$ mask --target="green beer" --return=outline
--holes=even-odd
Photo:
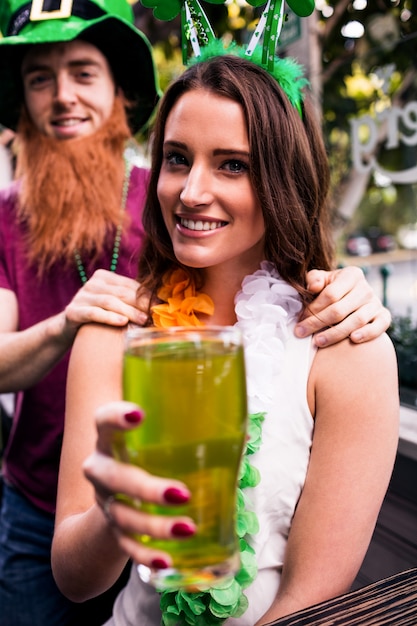
[[[238,547],[235,529],[236,491],[238,473],[246,432],[247,405],[243,349],[238,331],[233,328],[205,328],[201,329],[144,329],[133,331],[136,338],[130,339],[125,353],[123,378],[124,398],[137,404],[145,410],[145,420],[139,427],[122,435],[123,441],[119,440],[119,454],[123,458],[157,476],[174,478],[184,482],[191,491],[191,499],[186,505],[165,506],[143,503],[140,508],[147,512],[160,515],[186,515],[191,517],[198,526],[195,536],[186,539],[156,540],[147,536],[137,537],[145,544],[169,552],[173,559],[173,568],[154,572],[157,579],[151,581],[162,587],[208,585],[225,576],[233,574],[239,567]]]

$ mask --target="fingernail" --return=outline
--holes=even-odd
[[[188,523],[183,522],[179,522],[175,524],[174,524],[171,530],[171,534],[174,536],[179,537],[187,537],[193,535],[195,532],[195,527],[192,525]]]
[[[151,561],[151,567],[155,569],[165,569],[169,567],[169,566],[168,562],[164,559],[160,558],[156,558]]]
[[[324,347],[328,342],[325,336],[320,336],[320,335],[316,337],[315,340],[316,345],[320,347]]]
[[[303,337],[306,335],[306,331],[304,327],[302,326],[298,326],[298,324],[295,328],[295,333],[297,337]]]
[[[142,311],[139,311],[139,309],[135,309],[135,316],[138,323],[142,324],[146,324],[146,323],[148,320],[148,315]]]
[[[138,410],[134,410],[129,412],[124,415],[125,419],[128,423],[135,424],[139,424],[143,419],[143,413]]]
[[[189,499],[189,494],[185,491],[175,487],[167,488],[164,494],[164,498],[167,503],[174,504],[181,504],[187,502]]]

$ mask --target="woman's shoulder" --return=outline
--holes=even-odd
[[[103,324],[92,322],[84,324],[79,328],[76,339],[77,342],[97,341],[97,339],[104,338],[115,341],[122,341],[127,328],[128,326],[118,327],[107,324]]]
[[[315,398],[315,403],[318,397],[332,398],[336,396],[340,399],[344,397],[346,402],[354,397],[359,399],[362,393],[365,397],[373,392],[377,392],[382,398],[391,394],[395,398],[398,394],[398,383],[397,364],[394,346],[387,334],[384,333],[372,341],[356,344],[347,339],[324,349],[318,349],[312,365],[309,382],[309,398]]]
[[[382,358],[388,366],[390,362],[395,362],[395,351],[391,340],[386,333],[383,333],[373,340],[362,343],[354,343],[347,338],[329,347],[318,349],[315,361],[317,364],[325,368],[332,367],[337,363],[341,366],[343,364],[347,367],[352,367],[361,364],[365,365],[377,361]]]
[[[86,323],[81,326],[77,333],[71,353],[70,363],[85,364],[97,363],[101,364],[103,360],[106,362],[114,362],[115,357],[122,354],[123,341],[126,327],[121,328],[104,324],[92,323]]]
[[[87,392],[92,403],[98,401],[105,402],[106,393],[112,400],[121,398],[121,378],[123,350],[124,329],[96,323],[88,323],[80,327],[72,348],[69,363],[67,383],[67,398],[72,396],[76,402],[80,402],[83,395]]]

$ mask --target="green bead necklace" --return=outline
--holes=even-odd
[[[122,194],[122,198],[120,216],[120,220],[116,230],[115,237],[111,259],[110,268],[109,268],[111,272],[115,272],[117,268],[123,225],[123,217],[126,206],[128,192],[130,179],[131,166],[126,158],[125,161],[125,171]],[[86,283],[88,279],[79,251],[76,248],[74,255],[77,268],[82,284]]]

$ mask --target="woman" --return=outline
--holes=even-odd
[[[153,148],[153,169],[143,223],[148,236],[140,263],[139,281],[152,295],[149,311],[149,325],[170,314],[163,303],[181,270],[188,278],[189,288],[210,297],[214,309],[189,312],[197,323],[224,325],[235,324],[247,303],[241,282],[263,282],[258,296],[284,311],[270,337],[279,336],[285,348],[270,373],[261,446],[251,459],[262,475],[252,497],[261,530],[249,539],[257,555],[258,575],[244,592],[250,604],[243,615],[232,609],[225,624],[257,626],[349,590],[367,549],[392,470],[398,435],[398,392],[394,350],[386,335],[365,344],[353,345],[348,339],[319,352],[310,338],[296,339],[292,332],[302,305],[307,303],[304,274],[313,267],[330,269],[331,251],[326,205],[328,178],[326,155],[314,114],[299,88],[282,90],[293,68],[290,61],[280,61],[274,77],[253,63],[232,54],[208,59],[189,68],[166,92],[157,118]],[[115,581],[128,558],[151,567],[170,567],[171,555],[142,546],[129,536],[133,532],[164,538],[196,532],[195,522],[188,518],[148,516],[108,497],[119,491],[137,499],[160,503],[184,502],[191,496],[185,484],[152,476],[133,466],[118,464],[112,457],[111,444],[113,431],[137,426],[143,417],[139,407],[121,401],[122,331],[95,326],[81,329],[72,353],[67,394],[67,421],[62,455],[56,529],[52,555],[55,577],[63,592],[78,601],[97,594]],[[112,624],[154,626],[161,623],[160,594],[141,582],[134,566],[130,580],[115,606]],[[218,624],[208,604],[203,618],[185,614],[175,593],[162,595],[163,624]],[[254,332],[263,324],[256,306],[249,321]],[[97,414],[98,442],[93,418]]]

